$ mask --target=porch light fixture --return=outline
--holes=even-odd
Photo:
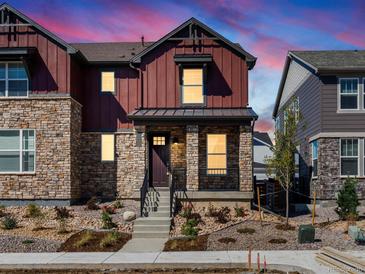
[[[178,144],[179,142],[178,138],[177,137],[173,137],[172,141],[174,145],[175,144]]]

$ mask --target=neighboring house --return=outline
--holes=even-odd
[[[2,202],[40,200],[50,203],[65,204],[95,196],[107,199],[144,199],[146,187],[169,187],[168,174],[172,173],[173,183],[190,199],[237,201],[249,203],[253,196],[252,131],[257,115],[248,105],[248,71],[254,67],[256,59],[238,44],[231,42],[196,19],[191,18],[156,42],[141,42],[84,43],[71,44],[64,41],[9,5],[3,3],[0,7],[0,104],[0,198]]]
[[[350,176],[358,178],[358,194],[361,199],[365,199],[365,155],[364,151],[365,125],[365,51],[351,50],[346,51],[290,51],[287,56],[283,74],[273,114],[277,127],[282,128],[285,122],[284,114],[289,102],[293,102],[293,107],[300,111],[302,118],[299,123],[297,136],[300,141],[299,158],[300,191],[306,195],[312,196],[315,190],[318,199],[333,203],[345,179]]]
[[[254,152],[254,175],[256,180],[258,181],[262,181],[270,179],[267,176],[265,159],[273,156],[273,153],[271,149],[273,145],[273,144],[270,137],[268,133],[264,132],[254,132],[253,138]]]

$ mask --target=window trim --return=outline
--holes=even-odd
[[[207,133],[206,136],[206,176],[216,176],[220,177],[224,176],[228,176],[228,134],[226,133]],[[225,174],[209,174],[208,171],[209,170],[208,165],[208,159],[209,155],[225,155],[226,157],[225,168],[221,168],[226,170]],[[226,141],[225,148],[225,153],[209,153],[208,150],[208,135],[225,135],[225,143]]]
[[[116,160],[116,137],[114,133],[101,133],[100,136],[100,162],[103,163],[114,163]],[[114,137],[113,150],[113,160],[103,160],[103,145],[102,141],[103,135],[112,135]]]
[[[32,128],[20,129],[13,128],[9,129],[1,128],[0,131],[19,131],[20,142],[19,143],[19,150],[20,157],[19,162],[20,160],[19,170],[21,171],[0,171],[0,175],[10,174],[25,175],[32,175],[36,174],[37,162],[37,144],[36,139],[37,132],[36,130]],[[33,151],[33,150],[23,150],[23,131],[34,131],[34,166],[34,171],[22,171],[23,169],[23,152],[25,151],[26,152]],[[0,150],[3,151],[7,151],[5,150]],[[12,150],[7,150],[10,151],[14,151]]]
[[[337,112],[342,113],[348,113],[357,112],[363,109],[365,107],[363,106],[361,98],[363,98],[361,90],[361,84],[360,77],[338,77],[337,86]],[[344,80],[357,80],[357,108],[355,109],[342,109],[341,106],[341,81]]]
[[[318,178],[318,144],[318,140],[313,140],[311,143],[312,156],[311,159],[312,157],[311,163],[312,161],[312,178]],[[317,160],[317,175],[314,175],[314,160]],[[317,156],[315,159],[313,155],[314,155],[314,143],[316,143],[317,145]]]
[[[339,172],[340,178],[345,178],[349,177],[353,178],[360,177],[360,160],[361,162],[360,155],[360,138],[354,138],[348,137],[350,138],[339,138],[339,168],[340,174]],[[357,143],[358,148],[357,163],[357,174],[355,175],[342,175],[342,167],[341,162],[342,158],[355,158],[355,156],[342,156],[342,148],[341,144],[342,140],[349,140],[347,139],[357,140],[358,144]]]
[[[99,74],[99,94],[104,95],[117,95],[117,85],[116,70],[111,68],[109,69],[100,69]],[[102,80],[102,76],[103,72],[113,72],[114,74],[114,91],[103,91],[102,88],[103,83]]]
[[[207,71],[206,64],[196,64],[184,65],[180,64],[179,67],[180,81],[180,105],[183,107],[193,107],[191,108],[198,107],[206,107],[207,105],[206,86],[206,82],[207,78],[206,73]],[[202,88],[203,102],[201,103],[185,103],[183,102],[184,94],[184,69],[200,69],[198,68],[202,69]]]
[[[29,91],[30,87],[29,82],[29,76],[27,72],[27,69],[23,61],[0,61],[0,64],[5,64],[5,78],[0,80],[5,80],[5,96],[0,96],[0,100],[10,98],[10,99],[19,98],[28,98],[29,96]],[[27,95],[25,96],[9,96],[9,85],[8,68],[8,64],[12,64],[10,63],[15,64],[13,63],[22,64],[26,72],[27,76],[27,78],[22,78],[10,79],[12,80],[16,80],[27,81]]]

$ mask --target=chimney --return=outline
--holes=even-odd
[[[144,36],[142,34],[141,39],[142,46],[144,46]]]

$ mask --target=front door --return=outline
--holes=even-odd
[[[168,186],[168,176],[167,176],[170,158],[169,160],[169,139],[167,134],[154,134],[150,136],[150,181],[153,187],[164,187]]]

